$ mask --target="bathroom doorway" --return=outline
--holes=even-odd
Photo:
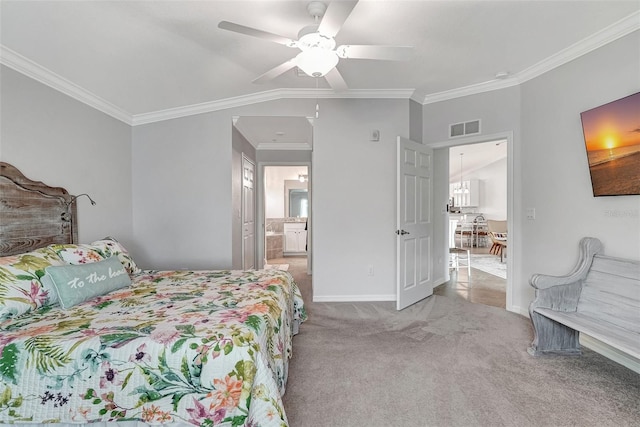
[[[264,262],[265,268],[283,268],[291,262],[308,264],[310,248],[311,229],[310,225],[311,209],[310,164],[296,164],[276,165],[266,164],[262,166],[263,186]]]

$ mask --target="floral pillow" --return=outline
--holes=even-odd
[[[50,266],[64,265],[56,253],[47,248],[43,248],[28,253],[0,258],[0,321],[16,317],[46,305],[57,303],[57,294],[43,285],[42,278],[45,274],[45,269]]]
[[[138,274],[141,270],[137,266],[125,248],[116,240],[110,237],[105,238],[94,242],[90,244],[71,244],[51,245],[47,247],[56,252],[61,259],[68,264],[78,265],[98,262],[114,256],[122,263],[129,275]]]
[[[79,264],[86,264],[104,260],[105,258],[102,254],[89,245],[83,244],[55,244],[48,246],[48,249],[56,253],[61,260],[68,264],[78,265]]]
[[[127,271],[130,276],[141,272],[142,271],[135,263],[124,246],[112,237],[107,237],[105,238],[91,243],[89,246],[93,249],[101,254],[105,259],[116,255]]]

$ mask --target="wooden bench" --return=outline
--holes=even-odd
[[[598,239],[586,237],[580,241],[580,254],[578,262],[572,273],[565,276],[551,276],[538,274],[531,276],[530,283],[536,290],[536,299],[530,304],[529,311],[534,329],[534,339],[527,352],[535,356],[549,354],[580,355],[579,333],[583,333],[635,358],[640,359],[640,261],[602,256],[602,244]]]

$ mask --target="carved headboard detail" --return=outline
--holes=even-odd
[[[58,187],[50,187],[41,182],[33,181],[27,178],[15,167],[5,162],[0,162],[0,256],[7,256],[30,251],[34,249],[56,243],[73,243],[77,242],[76,211],[75,199],[69,204],[72,198],[64,188]]]

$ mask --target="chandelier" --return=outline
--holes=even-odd
[[[469,190],[467,186],[466,182],[463,181],[463,157],[462,157],[464,153],[460,153],[460,181],[459,183],[454,185],[454,193],[458,194],[462,194],[469,193]]]

